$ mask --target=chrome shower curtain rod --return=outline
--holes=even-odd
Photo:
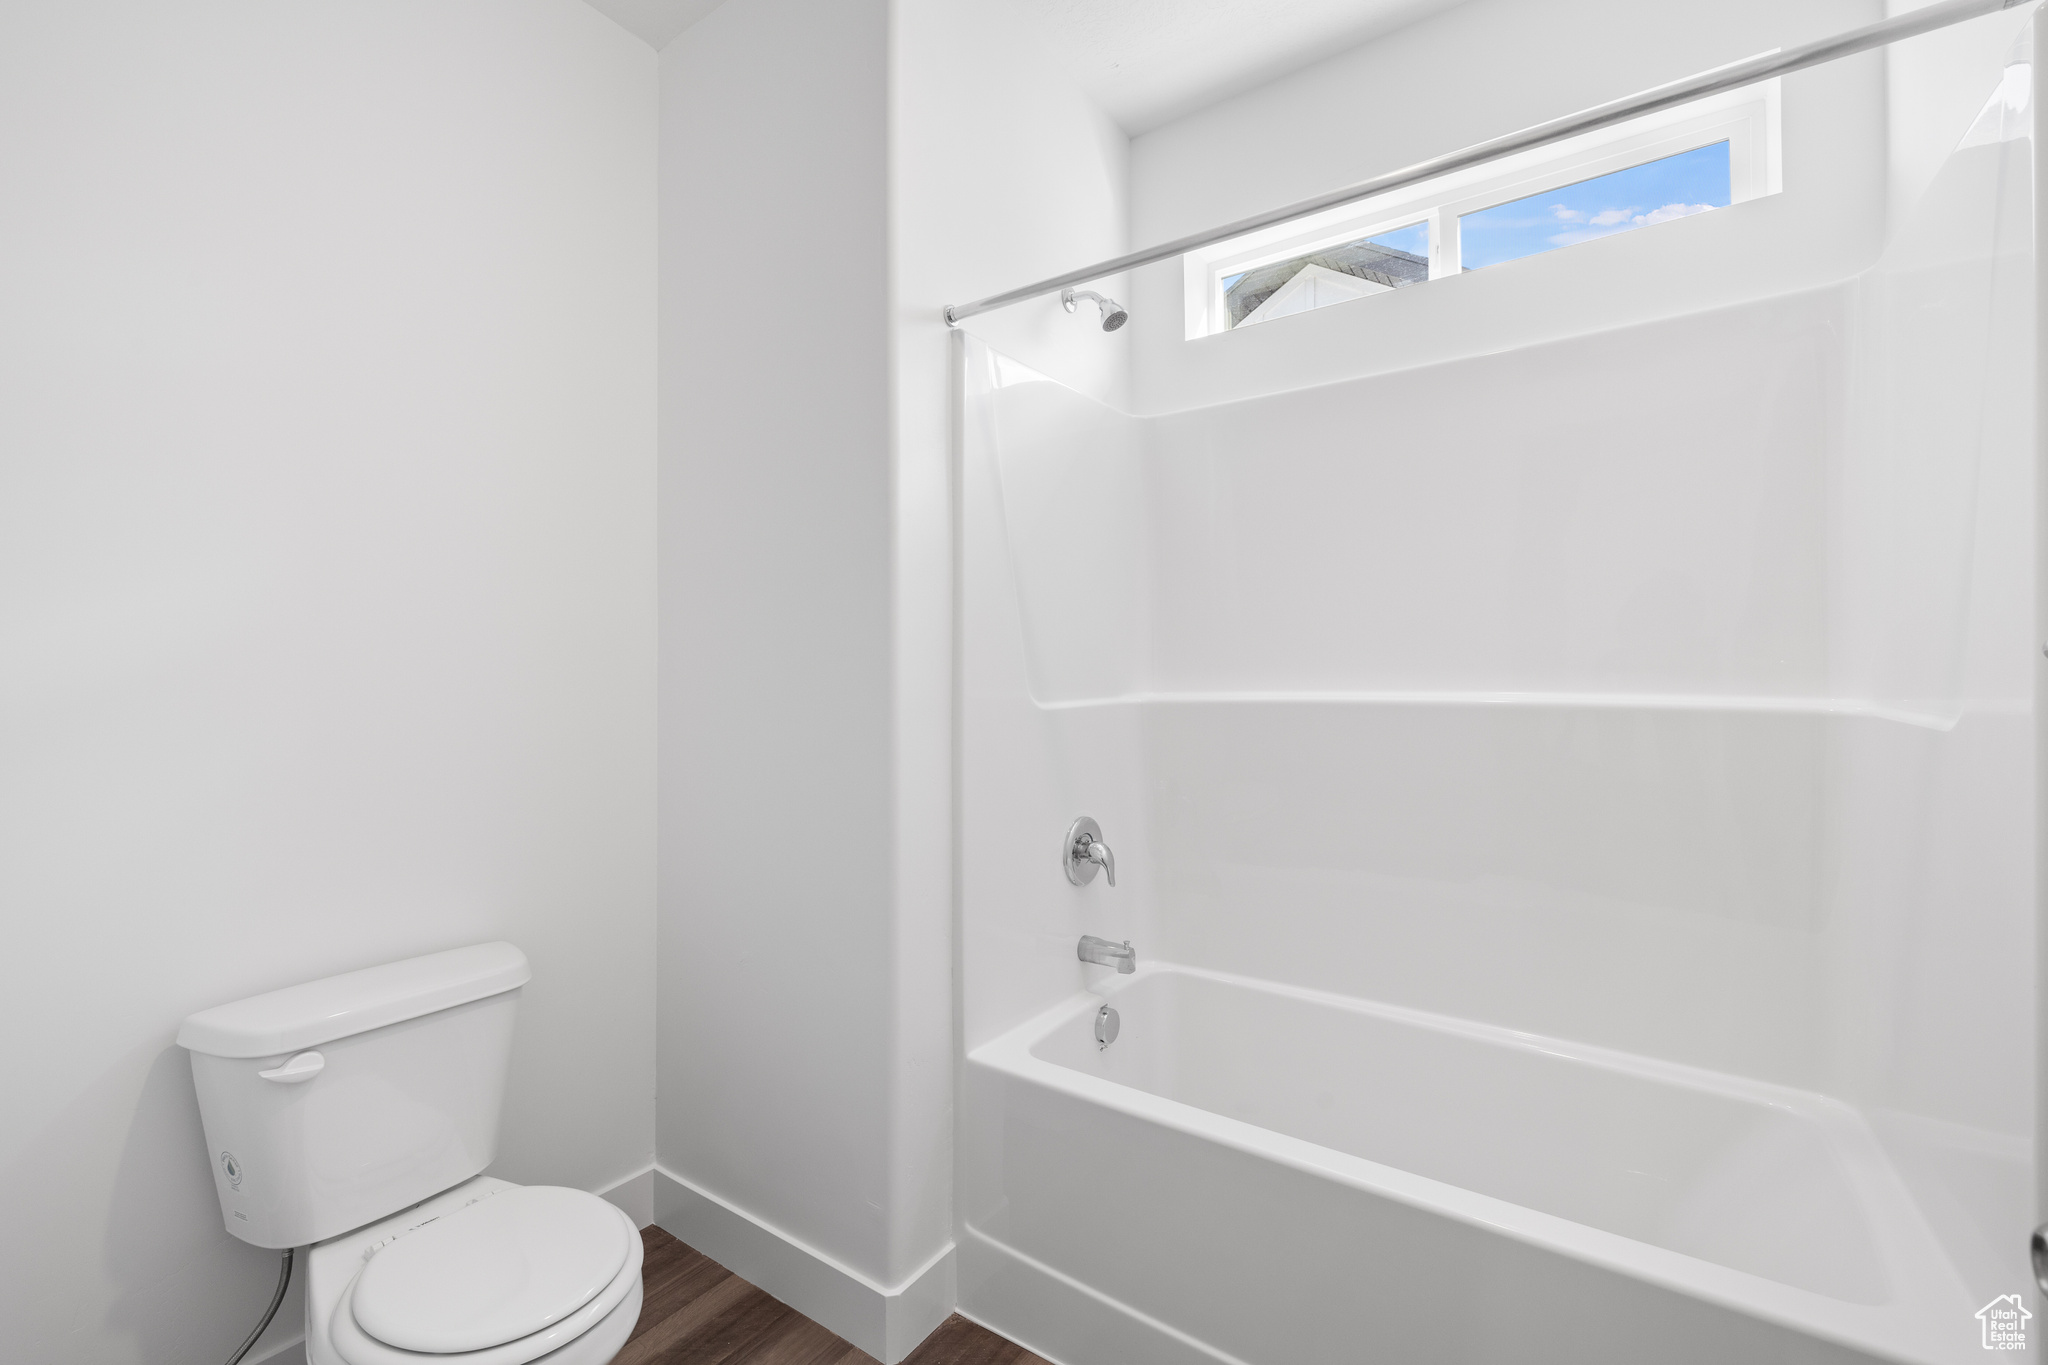
[[[1334,208],[1711,95],[1870,50],[1973,18],[2019,6],[2032,0],[1944,0],[1937,4],[1789,50],[1765,55],[1661,86],[1456,151],[1325,194],[965,304],[946,305],[942,313],[949,326],[982,313],[1173,257],[1247,233]]]

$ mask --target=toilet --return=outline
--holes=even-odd
[[[190,1055],[216,1190],[226,1230],[243,1241],[268,1249],[304,1248],[307,1365],[396,1365],[428,1358],[440,1365],[604,1365],[620,1351],[640,1314],[642,1245],[633,1220],[597,1195],[560,1186],[523,1186],[481,1174],[493,1160],[516,1006],[531,972],[523,953],[509,943],[489,943],[410,959],[291,987],[193,1014],[181,1026],[177,1039]]]

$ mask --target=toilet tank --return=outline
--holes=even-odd
[[[228,1232],[259,1247],[305,1246],[382,1218],[482,1172],[494,1155],[516,1005],[531,971],[521,950],[501,941],[422,956],[295,986],[204,1011],[186,1018],[176,1040],[189,1051],[217,1194]]]

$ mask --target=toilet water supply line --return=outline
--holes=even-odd
[[[288,1248],[283,1251],[279,1278],[269,1305],[256,1327],[228,1360],[225,1365],[238,1365],[253,1347],[274,1318],[283,1300],[290,1282],[294,1260],[294,1249]]]
[[[1873,49],[1977,17],[2013,8],[2032,0],[1947,0],[1808,44],[1738,62],[1446,154],[1329,193],[971,302],[945,306],[942,316],[952,327],[972,316],[1178,256],[1248,233],[1345,205],[1705,97]]]

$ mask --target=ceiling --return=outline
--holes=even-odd
[[[659,50],[684,30],[718,7],[722,0],[585,0],[593,7]]]
[[[1456,5],[1464,0],[1009,0],[1024,16],[1038,23],[1080,86],[1131,135],[1149,131],[1189,112]],[[586,0],[590,4],[658,49],[717,7],[721,0]]]
[[[1076,82],[1130,134],[1147,132],[1192,111],[1463,2],[1459,0],[1011,0],[1019,9],[1040,19]]]

